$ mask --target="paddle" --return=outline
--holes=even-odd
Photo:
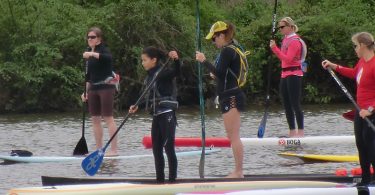
[[[342,83],[340,80],[329,66],[327,69],[328,71],[334,79],[345,94],[353,104],[358,112],[361,110],[360,108],[350,93]],[[364,119],[368,124],[375,133],[375,127],[373,123],[366,117]]]
[[[270,93],[271,75],[271,67],[270,62],[268,62],[267,73],[267,86],[266,93],[265,109],[263,117],[258,128],[257,137],[259,138],[263,138],[266,128],[266,124],[268,115],[268,111],[270,104]],[[271,36],[273,40],[275,38],[276,28],[276,22],[277,0],[275,0],[274,8],[273,12],[272,27],[272,34]]]
[[[120,125],[112,136],[103,148],[97,150],[89,155],[82,161],[81,166],[88,175],[92,176],[96,174],[103,160],[105,152],[107,148],[111,142],[113,140],[130,116],[131,114],[128,112]],[[142,93],[134,105],[134,106],[138,106],[141,101],[145,96],[147,93],[151,88],[156,81],[160,72],[166,67],[166,64],[170,61],[169,57],[168,60],[164,63],[160,69],[155,75],[148,85]]]
[[[351,110],[349,111],[348,111],[342,114],[343,117],[348,120],[353,121],[354,121],[355,111],[356,110]]]
[[[85,101],[84,103],[83,101],[82,120],[82,134],[80,139],[75,148],[73,152],[73,155],[83,155],[88,154],[88,148],[86,140],[84,136],[85,132],[85,114],[87,106],[87,101]],[[84,87],[84,97],[86,100],[86,95],[87,87],[86,80],[85,78]],[[85,76],[86,76],[88,68],[88,60],[86,60],[85,65]],[[88,48],[87,51],[88,51],[92,48]]]
[[[199,96],[200,108],[201,128],[202,150],[202,151],[199,164],[199,174],[200,178],[204,178],[204,174],[205,154],[205,126],[204,105],[203,93],[202,74],[202,68],[201,64],[198,60],[197,63],[199,81]],[[200,30],[200,19],[199,4],[199,0],[196,0],[196,18],[197,22],[196,27],[196,50],[201,51]]]

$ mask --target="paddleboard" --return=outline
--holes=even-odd
[[[294,138],[278,138],[274,137],[266,138],[240,138],[244,146],[280,146],[284,147],[293,146],[318,145],[325,144],[354,144],[355,142],[354,136],[310,136],[312,137]],[[201,147],[201,138],[193,137],[175,137],[175,147]],[[205,141],[207,147],[229,147],[231,146],[228,138],[224,137],[207,137]],[[144,136],[142,142],[145,148],[151,148],[152,146],[151,136]]]
[[[256,190],[232,191],[223,192],[203,193],[179,193],[176,195],[250,195],[305,195],[338,195],[336,194],[343,195],[375,195],[375,187],[353,187],[337,186],[339,187],[321,188],[299,188],[277,189]]]
[[[213,176],[207,176],[203,179],[199,178],[177,178],[176,183],[190,183],[213,182],[243,181],[283,181],[288,180],[311,181],[320,181],[342,183],[359,183],[361,180],[360,174],[358,175],[348,175],[345,170],[345,175],[341,170],[340,174],[286,174],[280,174],[258,175],[247,175],[243,178],[227,178],[223,175]],[[109,183],[126,183],[149,184],[156,184],[156,181],[154,177],[141,177],[143,178],[135,177],[73,177],[44,176],[41,177],[43,186],[68,185],[90,184]]]
[[[175,195],[176,193],[193,192],[204,192],[230,190],[248,190],[263,189],[282,188],[303,187],[307,188],[320,187],[335,187],[341,184],[330,182],[306,181],[243,181],[241,182],[216,182],[194,183],[170,184],[159,184],[161,185],[148,184],[115,183],[103,184],[81,185],[50,186],[42,187],[17,188],[9,190],[8,195],[29,195],[52,194],[77,195],[88,194],[92,195],[109,194],[114,195],[118,194],[145,195],[143,194],[152,195]]]
[[[37,163],[56,162],[60,162],[77,161],[81,161],[86,157],[84,156],[65,156],[67,157],[61,156],[27,156],[29,157],[18,156],[0,155],[0,159],[3,160],[8,163],[14,162],[25,163]],[[122,156],[118,156],[104,157],[104,159],[108,160],[113,159],[120,160],[131,159],[149,157],[153,157],[153,155],[151,154],[146,154],[142,155],[136,155]],[[193,150],[195,151],[191,151],[175,152],[178,157],[188,156],[201,155],[201,150]],[[220,151],[219,150],[219,149],[207,149],[205,154],[209,154]]]
[[[294,159],[300,160],[306,163],[323,162],[359,162],[359,158],[358,155],[327,155],[307,154],[300,154],[288,152],[283,152],[285,153],[278,153],[278,155],[283,157],[286,158],[296,160]]]

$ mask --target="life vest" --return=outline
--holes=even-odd
[[[303,72],[306,73],[307,71],[308,64],[307,63],[305,60],[307,55],[307,47],[305,43],[301,38],[297,37],[293,38],[292,38],[287,42],[286,47],[287,48],[289,47],[290,43],[294,40],[298,40],[301,44],[301,55],[300,57],[301,67],[300,67]]]

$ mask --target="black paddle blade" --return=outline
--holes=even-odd
[[[88,154],[88,148],[86,140],[84,137],[81,137],[81,138],[77,144],[73,152],[73,155],[84,155]]]

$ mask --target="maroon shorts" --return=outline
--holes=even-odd
[[[88,95],[88,101],[89,111],[92,117],[93,116],[113,116],[113,105],[114,99],[115,89],[110,88],[110,89],[89,90]]]

